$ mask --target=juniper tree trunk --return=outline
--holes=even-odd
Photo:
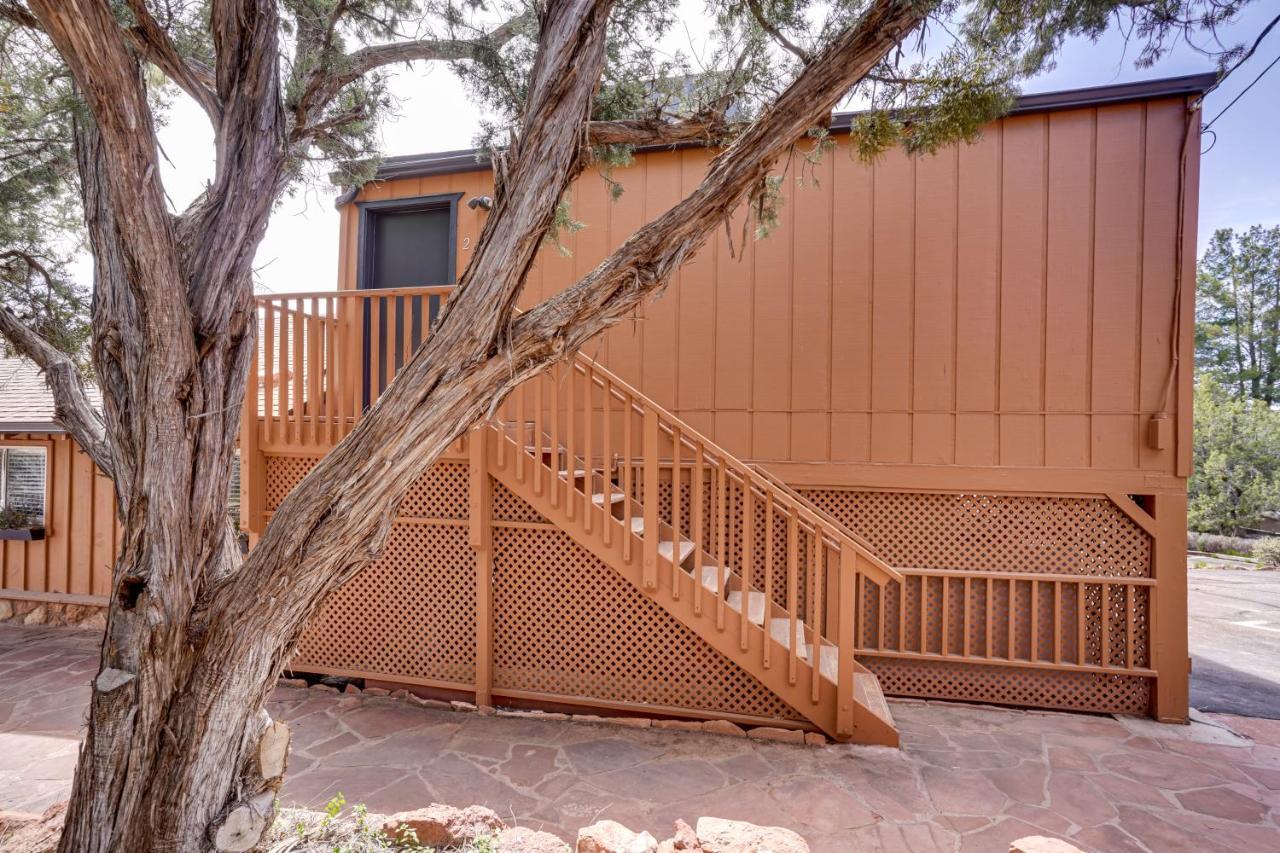
[[[612,0],[551,0],[540,12],[538,45],[517,137],[494,162],[495,201],[472,260],[432,334],[357,426],[285,499],[253,552],[241,563],[223,509],[253,344],[251,263],[273,203],[286,179],[288,150],[278,74],[276,5],[254,0],[213,1],[210,20],[218,59],[211,90],[199,98],[217,122],[218,173],[201,199],[179,217],[168,213],[159,179],[156,141],[138,65],[105,0],[31,0],[31,8],[74,74],[95,121],[80,134],[79,152],[86,219],[95,260],[93,356],[105,402],[100,435],[82,399],[59,399],[64,421],[115,483],[124,538],[113,574],[104,645],[61,847],[62,851],[247,850],[259,844],[283,775],[288,734],[262,710],[278,673],[324,598],[377,557],[408,487],[462,431],[481,420],[513,387],[573,352],[660,289],[807,128],[824,121],[843,94],[922,20],[926,8],[912,0],[876,0],[867,13],[816,55],[787,90],[711,166],[693,194],[637,233],[586,278],[523,316],[512,310],[560,199],[584,163],[589,114],[605,60],[605,31]]]

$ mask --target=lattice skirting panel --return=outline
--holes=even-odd
[[[1150,577],[1151,541],[1147,533],[1107,498],[868,491],[819,489],[803,491],[806,497],[867,540],[882,559],[897,567],[1075,574],[1120,577]]]
[[[500,528],[494,530],[494,688],[527,691],[552,696],[642,706],[659,706],[769,718],[799,719],[798,715],[760,683],[714,649],[558,529]]]
[[[797,721],[800,717],[752,676],[720,654],[499,483],[493,483],[494,689],[541,696],[548,700],[676,709],[707,717],[725,713],[761,718]],[[441,462],[417,482],[401,506],[399,518],[381,558],[330,597],[305,632],[292,666],[296,669],[419,681],[470,690],[475,685],[475,558],[468,542],[468,466],[461,462]],[[267,461],[267,508],[272,511],[317,460],[268,456]]]
[[[859,656],[859,660],[879,678],[882,689],[886,695],[977,702],[1024,707],[1109,713],[1147,714],[1150,702],[1151,678],[1062,670],[1037,669],[947,661],[917,660]]]

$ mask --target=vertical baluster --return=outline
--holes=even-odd
[[[750,622],[750,602],[752,591],[755,529],[754,520],[754,491],[752,487],[749,473],[743,472],[743,500],[742,504],[743,532],[741,562],[739,566],[741,601],[740,631],[739,642],[741,651],[746,651],[749,646],[748,626]]]
[[[672,454],[671,473],[671,500],[670,523],[676,548],[672,576],[672,597],[678,600],[680,595],[679,546],[683,539],[681,519],[681,499],[682,483],[681,460],[681,435],[677,420],[671,423]],[[695,541],[693,549],[697,550],[698,545]]]
[[[963,635],[963,642],[962,653],[965,658],[970,657],[970,619],[969,615],[970,589],[970,578],[966,575],[963,580],[961,616]]]
[[[984,623],[985,641],[984,653],[987,660],[992,657],[993,628],[992,623],[994,587],[992,578],[985,578],[984,583],[985,613]]]
[[[898,583],[898,623],[895,641],[895,647],[898,652],[906,651],[906,638],[907,634],[906,623],[906,603],[908,578],[904,576]]]
[[[292,332],[293,366],[292,399],[294,430],[294,443],[304,444],[305,372],[305,330],[303,304],[301,299],[294,299],[293,304]]]
[[[525,414],[525,398],[528,381],[514,388],[516,428],[514,432],[514,437],[517,447],[515,459],[517,481],[522,483],[526,481],[527,469],[527,449],[529,440],[526,435],[527,429]]]
[[[604,515],[602,520],[604,541],[606,546],[610,545],[613,533],[613,499],[612,420],[612,389],[610,379],[603,375],[601,394],[601,435],[602,447],[601,486],[604,497],[603,504]]]
[[[401,370],[407,365],[413,353],[413,323],[414,307],[419,297],[413,296],[404,296],[398,300],[401,311]]]
[[[643,520],[643,541],[644,547],[642,573],[643,586],[647,589],[655,589],[658,582],[658,544],[660,540],[660,470],[658,450],[659,440],[659,418],[655,409],[649,404],[644,405],[642,445],[643,463],[643,498],[642,502]],[[676,555],[673,550],[673,560]]]
[[[1137,590],[1135,585],[1127,584],[1122,587],[1124,594],[1126,629],[1125,667],[1131,669],[1134,665],[1133,655],[1134,637],[1134,611],[1136,603],[1135,598]]]
[[[593,373],[588,369],[584,369],[583,374],[585,393],[582,409],[584,442],[583,467],[585,474],[582,504],[586,532],[590,534],[593,529],[594,506],[593,501],[595,474],[593,439],[594,398],[595,384]],[[605,502],[602,506],[607,506],[607,489]]]
[[[940,653],[945,657],[949,651],[950,616],[949,593],[949,577],[942,574],[941,581],[941,621],[940,644]]]
[[[1052,659],[1055,664],[1061,664],[1060,634],[1061,630],[1060,620],[1061,600],[1061,583],[1055,580],[1052,584],[1052,652]]]
[[[545,482],[544,461],[542,447],[542,438],[544,419],[543,410],[544,386],[552,380],[548,371],[534,378],[533,382],[535,391],[533,417],[532,440],[534,461],[534,490],[537,495],[544,496]]]
[[[859,649],[873,649],[866,637],[866,627],[863,618],[865,603],[864,599],[866,594],[866,581],[861,573],[855,573],[854,578],[855,626],[855,647]]]
[[[921,654],[928,653],[928,611],[927,600],[930,584],[930,577],[924,573],[919,576],[920,594],[920,609],[919,649]]]
[[[306,317],[307,375],[308,399],[306,405],[306,411],[311,443],[317,446],[322,444],[320,417],[321,395],[321,366],[322,360],[321,319],[319,313],[319,300],[314,296],[310,301],[310,315]]]
[[[398,371],[397,364],[396,330],[398,326],[396,312],[398,297],[386,297],[384,301],[386,320],[382,334],[383,361],[385,372],[385,380],[382,389],[384,393],[386,388],[393,381]]]
[[[327,440],[329,445],[335,445],[340,437],[338,430],[338,421],[341,410],[341,383],[337,362],[339,325],[337,319],[337,300],[328,296],[325,301],[326,322],[325,329],[325,408],[327,428]]]
[[[716,529],[717,551],[715,589],[717,594],[716,607],[716,625],[719,630],[724,630],[726,589],[725,580],[725,568],[727,564],[726,534],[728,525],[727,518],[726,481],[725,460],[717,457],[715,466],[716,478]]]
[[[1029,660],[1038,661],[1040,652],[1039,633],[1039,582],[1033,578],[1030,583],[1030,592],[1031,596],[1030,609],[1031,622],[1030,627],[1029,650]]]
[[[884,632],[885,588],[887,585],[883,581],[875,585],[876,589],[876,649],[888,648],[888,644],[884,640]]]
[[[771,664],[771,627],[770,620],[773,604],[774,537],[773,535],[774,519],[773,492],[770,490],[765,492],[765,525],[764,546],[765,550],[764,593],[764,630],[766,634],[766,640],[763,647],[763,666],[767,669]],[[744,573],[748,570],[744,568]]]
[[[1086,585],[1082,580],[1074,583],[1076,595],[1076,663],[1080,665],[1088,664],[1085,625],[1086,597]]]
[[[291,415],[291,386],[293,379],[292,317],[287,300],[281,300],[279,316],[279,347],[280,359],[278,383],[278,401],[281,424],[280,440],[286,445],[292,443],[293,425]]]
[[[547,371],[550,382],[550,417],[551,433],[549,442],[552,459],[551,464],[552,475],[550,500],[553,507],[558,507],[560,503],[561,485],[560,471],[563,470],[561,460],[563,453],[560,410],[560,366],[556,365]]]
[[[565,407],[566,431],[565,466],[568,471],[565,498],[566,517],[571,521],[576,517],[577,503],[575,491],[578,452],[577,433],[577,419],[579,408],[576,402],[577,376],[576,364],[570,362],[563,367],[566,378],[566,396]]]
[[[797,620],[798,602],[798,536],[797,521],[794,507],[788,507],[787,526],[787,598],[789,647],[788,664],[788,682],[793,685],[797,682],[797,664],[800,640]]]
[[[809,549],[810,612],[809,625],[812,639],[811,666],[811,703],[818,704],[820,697],[820,691],[824,632],[820,630],[820,588],[818,581],[820,554],[823,533],[820,524],[815,520]]]
[[[381,394],[383,356],[382,335],[384,301],[383,297],[375,295],[368,300],[367,306],[369,313],[368,336],[367,344],[370,355],[369,380],[369,392],[368,401],[371,406]]]
[[[366,334],[365,319],[369,311],[368,291],[359,292],[359,297],[343,303],[349,314],[347,321],[354,334],[344,358],[350,366],[348,389],[351,419],[350,423],[344,425],[344,436],[351,431],[362,416],[368,366],[368,340]]]
[[[265,419],[265,430],[266,442],[269,446],[275,442],[275,412],[277,405],[277,400],[274,394],[276,382],[277,361],[278,357],[276,350],[276,313],[274,303],[268,298],[262,301],[263,313],[263,393],[263,407]]]
[[[633,520],[636,516],[633,496],[634,481],[633,461],[634,457],[633,440],[634,401],[629,391],[624,391],[622,403],[623,441],[623,468],[622,473],[624,497],[623,505],[626,530],[623,541],[624,561],[630,563],[632,558],[633,530]]]
[[[1007,642],[1006,657],[1010,660],[1017,659],[1016,627],[1017,629],[1016,606],[1017,585],[1015,580],[1009,578],[1006,582],[1009,600],[1009,617],[1008,622],[1009,628]]]
[[[1101,644],[1102,652],[1101,665],[1105,667],[1111,666],[1110,618],[1110,584],[1103,582],[1101,586]]]
[[[691,485],[692,537],[695,543],[693,569],[694,579],[694,613],[701,616],[704,581],[704,553],[708,543],[704,534],[704,452],[702,442],[695,443],[694,456],[694,465],[691,475]],[[717,567],[716,571],[723,571]]]

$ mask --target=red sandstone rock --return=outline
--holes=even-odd
[[[500,831],[495,839],[495,853],[569,853],[570,847],[556,836],[546,832],[536,831],[526,827],[512,827]]]
[[[66,802],[51,806],[39,816],[21,815],[14,813],[0,813],[0,846],[7,853],[52,853],[57,847],[65,818]]]
[[[688,823],[681,819],[676,819],[674,823],[674,834],[671,840],[673,850],[690,851],[694,853],[703,850],[694,829]]]
[[[382,832],[393,841],[397,841],[416,838],[418,845],[429,847],[437,846],[444,847],[468,843],[480,837],[495,835],[507,827],[492,810],[481,806],[471,806],[461,809],[441,804],[432,804],[426,808],[389,815],[382,823]]]
[[[804,741],[807,745],[814,746],[825,746],[828,742],[826,736],[821,733],[815,732],[806,732],[804,735]]]
[[[707,732],[736,737],[746,737],[746,732],[739,726],[729,721],[720,719],[716,720],[712,720],[702,723],[702,729]]]
[[[776,741],[790,743],[801,744],[805,742],[804,731],[774,727],[756,727],[747,731],[747,736],[752,739]]]
[[[803,838],[793,831],[780,827],[765,827],[743,822],[710,817],[700,817],[697,822],[697,838],[704,853],[809,853],[810,848]]]
[[[658,846],[656,840],[647,832],[635,833],[615,821],[605,820],[579,830],[576,847],[576,853],[655,853]]]
[[[1064,840],[1045,836],[1027,836],[1012,842],[1009,849],[1010,853],[1082,853],[1078,847]]]
[[[657,728],[682,730],[691,731],[699,731],[703,730],[703,726],[702,722],[694,720],[664,719],[658,719],[653,721],[653,727]]]

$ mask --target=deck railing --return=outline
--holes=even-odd
[[[425,339],[451,287],[412,288],[265,295],[257,296],[259,345],[255,358],[257,369],[251,372],[246,396],[259,421],[259,449],[263,451],[323,451],[342,439]]]

